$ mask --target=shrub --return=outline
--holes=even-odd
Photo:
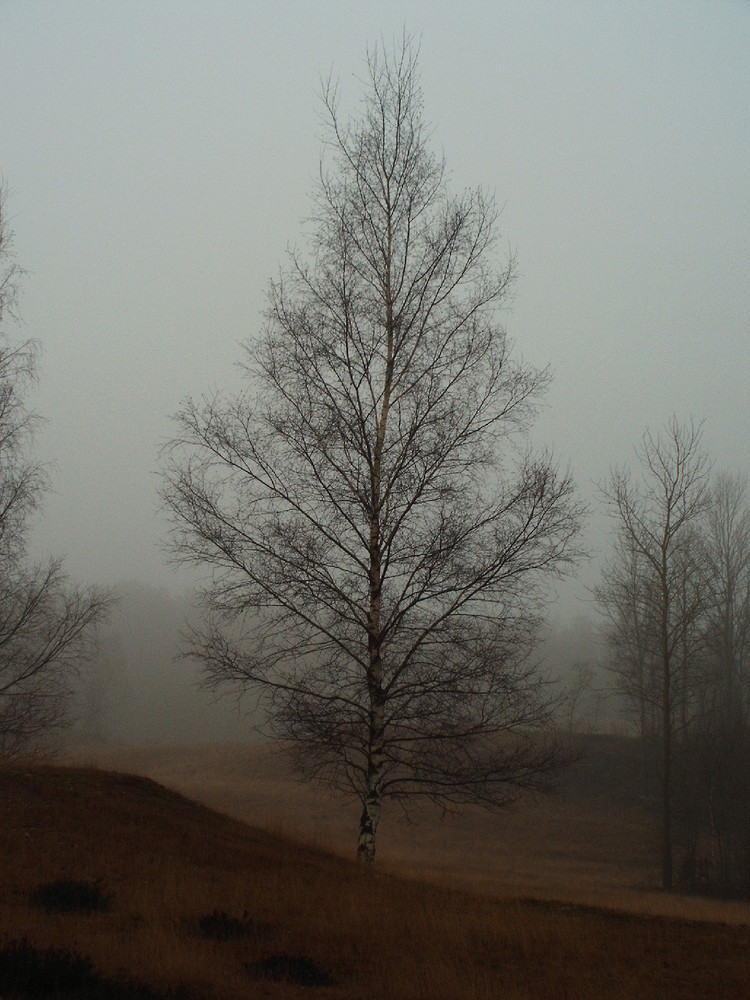
[[[215,909],[211,914],[199,918],[198,924],[201,936],[210,940],[222,941],[235,940],[250,937],[259,937],[268,934],[271,929],[268,925],[257,923],[250,918],[246,910],[241,918],[229,916],[226,912]]]
[[[38,886],[31,894],[30,899],[33,905],[43,908],[48,912],[61,913],[81,913],[86,914],[110,911],[111,897],[104,890],[99,880],[93,882],[70,880],[59,880]]]
[[[291,956],[285,953],[278,953],[258,962],[244,963],[245,969],[255,978],[261,978],[292,983],[309,987],[318,987],[334,985],[334,980],[325,972],[319,968],[313,960],[305,956]]]

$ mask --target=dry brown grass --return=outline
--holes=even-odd
[[[586,742],[585,755],[552,795],[524,799],[505,813],[493,814],[477,809],[455,817],[427,807],[408,821],[397,807],[386,808],[378,835],[378,869],[501,898],[531,897],[657,915],[750,924],[750,904],[662,893],[659,889],[658,823],[644,812],[628,784],[632,780],[629,741],[597,736]],[[98,747],[68,752],[69,763],[104,767],[145,775],[221,812],[269,832],[280,833],[349,858],[354,856],[358,809],[350,800],[296,781],[278,749],[268,745],[192,747]]]
[[[380,868],[368,873],[341,857],[232,820],[141,778],[84,769],[28,768],[0,774],[2,872],[0,876],[0,935],[5,939],[26,937],[39,947],[73,948],[89,956],[103,975],[114,976],[122,970],[160,990],[183,985],[194,997],[350,997],[365,1000],[531,998],[550,1000],[746,997],[750,994],[750,929],[745,926],[638,916],[582,906],[507,898],[410,881]],[[280,781],[284,770],[266,750],[237,751],[178,754],[164,750],[149,754],[150,767],[172,768],[218,797],[232,796],[234,764],[266,763],[236,809],[264,808],[267,827],[276,821],[272,803],[290,805],[292,790]],[[61,878],[97,882],[113,897],[108,913],[51,915],[29,902],[36,886]],[[312,987],[251,979],[244,966],[282,953],[312,960],[336,985]],[[252,932],[233,941],[208,940],[200,934],[199,920],[217,910],[252,922]],[[423,827],[405,828],[391,817],[391,846],[382,845],[389,870],[408,865],[420,872],[419,849],[403,860],[407,834],[418,836]],[[458,851],[470,846],[474,835],[448,827],[436,838],[445,840],[441,873],[458,882]],[[299,790],[298,810],[323,838],[330,827],[349,834],[344,803],[329,803],[325,814],[310,818]],[[563,861],[577,871],[578,860],[565,859],[570,835],[557,846]],[[515,879],[521,879],[537,848],[529,836],[528,855]],[[224,785],[210,786],[212,767],[224,772]],[[547,817],[544,834],[553,833],[562,816]],[[526,894],[515,882],[505,896]],[[420,851],[435,846],[423,837]]]

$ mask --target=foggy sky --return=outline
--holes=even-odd
[[[534,432],[534,442],[551,445],[588,499],[613,465],[627,462],[645,426],[657,428],[671,415],[706,417],[705,442],[719,468],[750,472],[750,3],[736,2],[478,3],[349,3],[36,2],[5,0],[0,7],[0,169],[8,187],[7,212],[16,236],[17,261],[27,270],[20,302],[23,326],[5,328],[12,337],[39,337],[43,347],[40,382],[32,403],[48,420],[37,454],[51,464],[54,489],[34,534],[37,551],[63,553],[74,578],[105,584],[129,578],[178,589],[191,579],[168,565],[161,544],[166,530],[156,497],[158,452],[182,397],[238,384],[239,343],[261,329],[266,289],[290,244],[300,243],[319,161],[319,80],[334,69],[346,104],[355,106],[367,45],[408,31],[420,37],[425,109],[457,190],[478,184],[495,193],[502,210],[500,247],[518,254],[519,276],[505,323],[518,352],[537,365],[550,363],[556,377]],[[596,557],[607,547],[602,519],[594,504],[587,540]],[[567,592],[571,609],[595,571],[596,561]]]

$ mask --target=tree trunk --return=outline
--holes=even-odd
[[[664,771],[662,785],[662,888],[666,891],[671,891],[673,886],[673,870],[671,816],[672,811],[671,806],[671,749],[669,733],[665,733],[663,744],[663,765]]]
[[[387,360],[382,405],[373,452],[370,489],[369,560],[368,666],[367,679],[369,698],[369,723],[366,785],[359,831],[357,854],[358,861],[372,865],[375,857],[375,838],[381,810],[385,739],[385,703],[381,651],[381,635],[382,557],[380,533],[381,529],[381,465],[388,419],[393,375],[393,316],[390,289],[390,259],[391,231],[389,218],[388,229],[388,255],[385,285],[386,293],[386,310]]]
[[[669,594],[665,583],[664,588],[664,596],[661,643],[662,647],[662,889],[671,892],[673,884],[672,830],[672,694],[671,678],[672,663],[668,632],[669,610]],[[665,564],[663,579],[667,579]]]
[[[381,811],[381,797],[378,790],[375,788],[367,792],[360,820],[357,851],[357,860],[366,864],[372,864],[375,858],[376,840],[376,833]]]
[[[385,739],[385,702],[380,685],[371,683],[370,696],[371,700],[367,775],[365,792],[359,830],[357,854],[358,861],[371,864],[375,857],[375,839],[381,812],[382,791],[381,786],[383,771]]]

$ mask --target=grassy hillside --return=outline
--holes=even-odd
[[[492,898],[410,881],[381,871],[361,871],[354,863],[222,816],[144,778],[84,769],[31,768],[0,772],[3,819],[0,834],[0,996],[131,997],[156,998],[347,997],[371,1000],[529,998],[548,1000],[747,997],[750,981],[750,929],[746,926],[630,915],[578,905]],[[49,992],[61,967],[57,982],[67,982],[68,992]]]
[[[511,808],[496,814],[469,808],[460,816],[446,815],[430,805],[405,818],[399,806],[386,803],[378,834],[377,865],[379,869],[505,898],[524,896],[656,914],[750,923],[750,905],[660,893],[658,799],[650,805],[640,794],[641,754],[635,741],[623,737],[589,736],[580,739],[578,762],[561,774],[554,795],[525,796]],[[350,859],[355,851],[358,813],[356,801],[296,780],[278,745],[109,747],[88,748],[69,753],[66,762],[144,775],[228,815],[271,832],[282,832]]]

